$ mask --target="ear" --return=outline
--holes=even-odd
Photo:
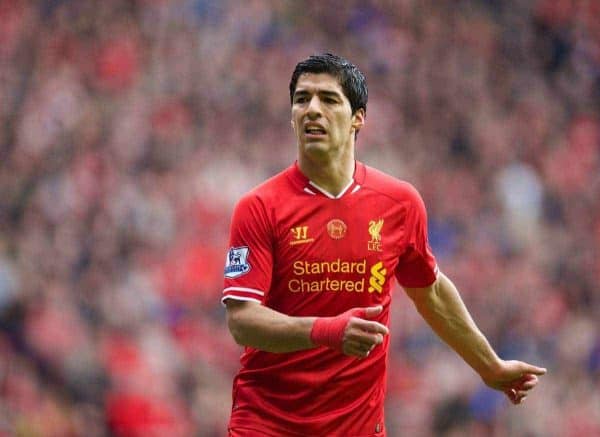
[[[363,108],[359,108],[352,116],[352,127],[354,128],[355,132],[357,132],[363,127],[365,120],[365,111]]]

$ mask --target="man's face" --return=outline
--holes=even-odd
[[[334,156],[348,148],[353,147],[353,141],[355,133],[362,125],[364,121],[364,111],[360,108],[353,116],[349,100],[344,94],[341,86],[336,78],[326,73],[319,74],[305,73],[299,77],[292,101],[292,125],[297,137],[298,144],[301,153],[305,153],[315,156]]]

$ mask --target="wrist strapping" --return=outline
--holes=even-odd
[[[364,308],[353,308],[337,316],[331,317],[318,317],[315,321],[312,328],[310,336],[311,341],[316,345],[325,346],[337,350],[341,350],[342,348],[344,333],[349,320],[353,317],[366,318],[366,312]]]

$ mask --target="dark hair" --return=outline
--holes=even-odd
[[[290,100],[293,104],[293,98],[298,80],[301,75],[307,73],[326,73],[336,77],[350,103],[353,115],[360,107],[366,112],[368,93],[365,76],[357,67],[345,59],[341,57],[328,53],[317,55],[313,55],[297,64],[291,78],[289,86],[290,96]]]

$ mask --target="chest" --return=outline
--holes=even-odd
[[[273,211],[276,236],[274,243],[275,264],[282,275],[289,274],[296,266],[296,273],[301,270],[306,273],[316,275],[333,270],[342,273],[354,274],[381,261],[391,272],[395,267],[395,263],[403,248],[405,232],[405,212],[400,205],[385,197],[375,196],[350,197],[342,199],[311,199],[307,202],[299,203]]]

